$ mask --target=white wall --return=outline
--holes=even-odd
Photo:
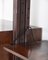
[[[39,26],[43,27],[43,37],[42,35],[43,39],[44,40],[48,40],[48,0],[40,0],[39,7],[39,11],[38,24]]]
[[[2,0],[0,0],[0,19],[2,19]]]
[[[0,19],[2,19],[6,20],[13,21],[13,0],[0,0]],[[1,21],[2,20],[0,20],[0,21]]]
[[[48,0],[31,0],[31,8],[30,21],[30,25],[34,25],[37,26],[42,27],[43,31],[42,29],[42,39],[44,40],[48,40]]]
[[[13,21],[13,0],[4,0],[3,11],[3,19],[6,20]]]
[[[1,25],[2,21],[2,8],[3,10],[2,3],[3,3],[2,0],[0,0],[0,30],[2,27],[1,28],[2,24]]]
[[[38,14],[39,8],[38,10],[39,4],[39,0],[31,0],[30,3],[31,3],[30,8],[30,25],[34,25],[37,26],[38,20]]]
[[[7,30],[12,30],[13,28],[13,0],[0,0],[0,31]]]

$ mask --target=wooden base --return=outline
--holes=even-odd
[[[20,58],[20,59],[27,60],[33,60],[31,59],[37,60],[41,60],[39,59],[44,60],[48,60],[48,41],[42,41],[41,43],[33,45],[33,47],[31,48],[20,46],[22,45],[17,45],[13,47],[14,46],[9,46],[11,47],[7,46],[9,47],[5,46],[3,47],[4,49],[5,50],[10,53]]]

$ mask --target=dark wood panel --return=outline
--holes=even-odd
[[[0,31],[0,60],[9,60],[9,54],[7,53],[6,52],[3,48],[4,45],[7,44],[11,44],[13,40],[13,31]]]
[[[25,32],[25,43],[24,43],[24,40],[22,40],[20,41],[20,44],[26,45],[25,44],[28,45],[28,44],[33,44],[34,43],[35,44],[35,43],[38,43],[40,41],[41,42],[42,39],[42,28],[39,28],[39,27],[30,27],[29,29],[27,29],[27,31]],[[21,35],[22,38],[24,35]],[[18,44],[19,44],[19,43]],[[23,43],[24,43],[24,44]]]
[[[38,43],[37,42],[42,40],[42,28],[34,27],[32,27],[28,29],[26,33],[26,40],[29,42],[36,43],[34,42]]]
[[[3,44],[10,44],[13,40],[13,31],[1,31],[0,34],[0,42],[1,46]]]

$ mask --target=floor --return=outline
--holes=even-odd
[[[29,60],[48,60],[48,41],[44,41],[39,44],[41,45],[39,45],[34,48],[33,49],[30,57]]]

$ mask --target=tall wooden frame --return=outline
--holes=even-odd
[[[29,29],[29,20],[30,8],[30,0],[12,0],[14,1],[13,10],[13,40],[19,41],[18,42],[26,40],[25,39],[25,32],[27,29],[28,27]],[[21,37],[21,35],[22,35],[22,36]]]

